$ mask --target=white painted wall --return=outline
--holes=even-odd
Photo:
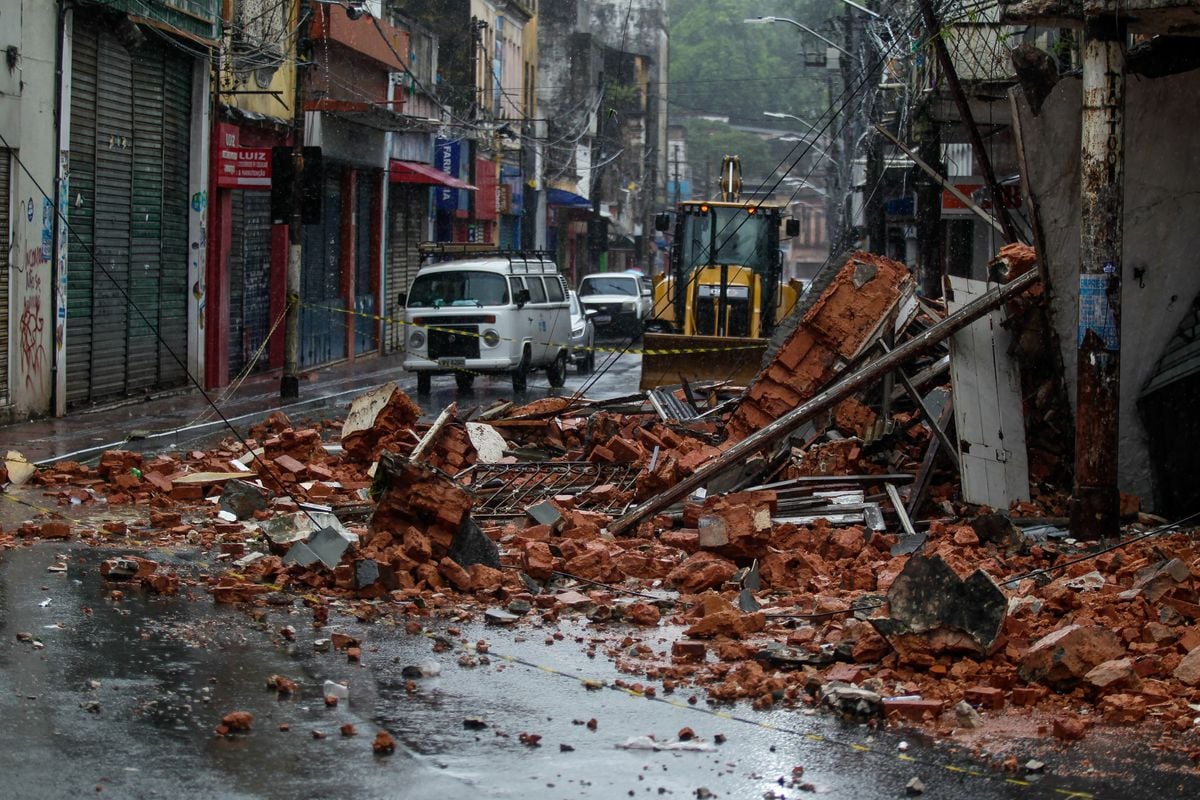
[[[1121,490],[1139,495],[1148,507],[1154,500],[1147,434],[1135,403],[1167,344],[1200,289],[1200,169],[1200,148],[1196,147],[1195,131],[1200,129],[1200,71],[1156,79],[1127,78],[1122,315],[1119,480]],[[1075,403],[1080,194],[1079,169],[1081,90],[1078,78],[1063,78],[1043,105],[1041,116],[1034,117],[1018,89],[1020,119],[1028,163],[1030,185],[1039,207],[1053,289],[1052,308],[1055,328],[1060,340],[1071,403]],[[1133,277],[1133,268],[1145,267],[1144,288]]]
[[[38,0],[0,0],[0,131],[1,145],[13,149],[10,196],[0,200],[9,204],[12,223],[11,244],[4,267],[9,270],[10,298],[10,337],[9,372],[13,415],[18,417],[50,413],[56,319],[53,291],[54,279],[55,188],[57,156],[57,139],[55,129],[57,4]],[[10,46],[14,64],[8,66]]]

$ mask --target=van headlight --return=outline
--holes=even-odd
[[[426,339],[425,333],[420,330],[414,330],[411,334],[409,340],[410,347],[416,349],[424,346]]]
[[[489,347],[494,347],[498,345],[500,341],[500,336],[496,330],[489,329],[484,331],[482,335],[482,339],[485,345]]]
[[[620,306],[623,312],[631,312],[635,311],[636,307],[636,303],[624,303]]]

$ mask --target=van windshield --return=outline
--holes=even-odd
[[[615,295],[638,296],[638,284],[636,278],[626,277],[600,277],[590,276],[582,282],[579,291],[579,296],[604,295]]]
[[[460,306],[477,307],[509,304],[508,284],[504,276],[489,272],[465,270],[456,272],[444,272],[421,275],[414,280],[408,296],[408,308],[427,307]]]

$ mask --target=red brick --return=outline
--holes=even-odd
[[[998,688],[982,686],[974,686],[965,690],[964,696],[966,701],[973,706],[993,710],[1003,709],[1005,702],[1004,692]]]
[[[928,699],[884,698],[883,703],[885,713],[888,717],[897,716],[916,722],[924,720],[927,714],[935,720],[942,713],[945,703],[940,700]]]
[[[682,663],[696,663],[703,662],[707,653],[707,646],[704,642],[688,640],[682,640],[672,643],[672,659],[677,662]]]
[[[305,465],[290,455],[285,454],[277,457],[273,460],[276,465],[288,472],[297,475],[305,471]]]
[[[1035,705],[1042,695],[1044,691],[1038,687],[1013,687],[1011,698],[1014,706],[1029,707]]]

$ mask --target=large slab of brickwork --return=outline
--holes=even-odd
[[[772,360],[750,386],[726,428],[728,441],[738,441],[809,399],[832,379],[844,364],[858,356],[890,322],[899,303],[913,288],[913,280],[907,266],[888,258],[864,252],[854,252],[848,258],[836,277],[808,309],[795,329],[781,345]]]

